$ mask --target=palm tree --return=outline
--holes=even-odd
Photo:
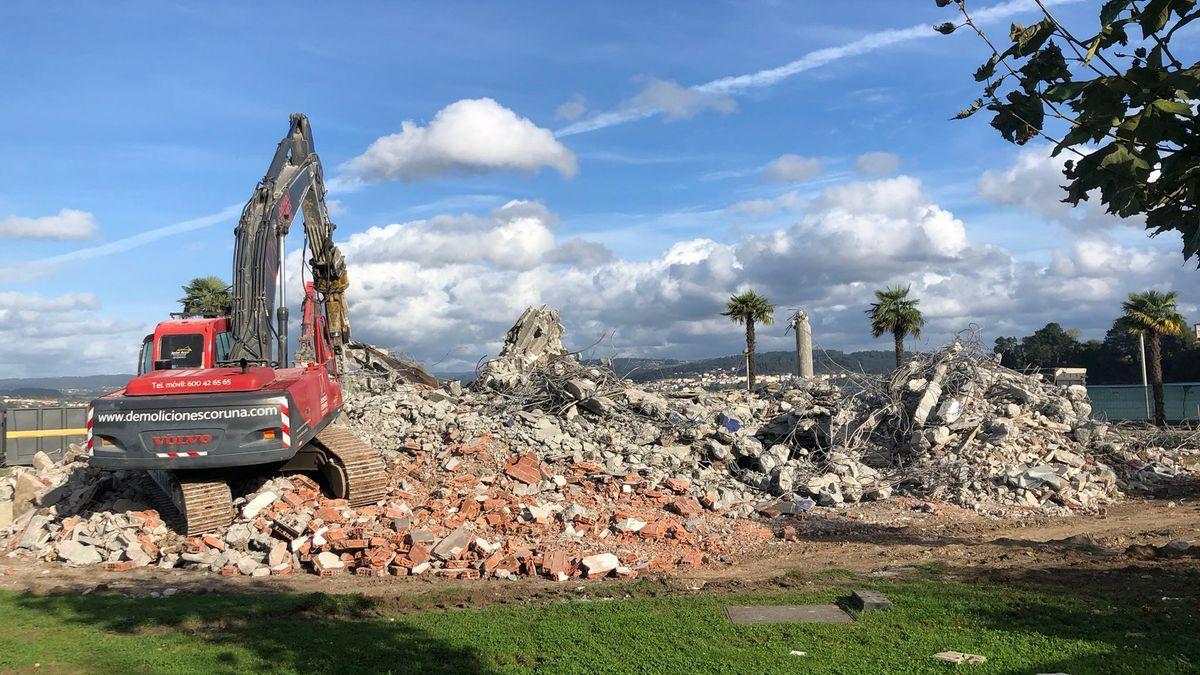
[[[227,314],[232,306],[232,298],[230,290],[226,283],[216,276],[194,278],[182,288],[185,296],[179,300],[185,313],[217,315]]]
[[[722,315],[730,317],[734,322],[744,324],[746,328],[746,343],[748,388],[753,390],[755,385],[755,323],[770,325],[774,323],[773,314],[775,306],[769,303],[767,298],[756,293],[752,290],[748,290],[740,294],[731,297]]]
[[[894,337],[897,370],[904,365],[904,339],[907,334],[920,338],[920,330],[926,323],[918,307],[919,299],[908,299],[910,286],[892,286],[874,292],[877,299],[866,312],[870,319],[872,336],[877,338],[890,331]]]
[[[1149,363],[1155,411],[1155,425],[1166,426],[1161,359],[1161,348],[1160,335],[1180,335],[1184,329],[1185,319],[1178,311],[1176,304],[1179,293],[1149,290],[1141,293],[1131,293],[1126,301],[1122,303],[1124,323],[1131,333],[1144,336],[1149,348]]]

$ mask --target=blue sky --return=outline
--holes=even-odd
[[[1100,336],[1129,289],[1179,285],[1193,278],[1169,236],[1149,241],[1137,224],[1116,223],[1091,209],[1068,213],[1050,189],[1056,173],[1045,147],[1016,148],[1003,142],[983,119],[947,121],[978,94],[970,74],[985,57],[980,42],[967,34],[890,33],[954,18],[929,0],[856,2],[562,3],[446,3],[408,7],[393,3],[204,3],[8,4],[0,9],[0,79],[8,104],[0,108],[0,319],[0,376],[129,371],[140,336],[175,308],[180,286],[195,275],[229,276],[234,218],[267,164],[292,111],[308,114],[333,192],[335,218],[350,261],[352,319],[359,336],[454,370],[492,352],[523,305],[544,302],[560,307],[572,342],[619,354],[694,357],[737,352],[741,334],[714,313],[728,294],[753,285],[784,307],[809,307],[821,346],[846,349],[874,347],[860,311],[872,289],[891,282],[913,283],[932,319],[926,347],[976,321],[988,336],[1026,333],[1052,319]],[[1010,20],[1033,19],[1020,3],[975,2],[999,15],[987,27],[1002,37]],[[1095,21],[1092,2],[1063,2],[1056,9],[1062,20],[1090,28]],[[406,133],[367,166],[361,158],[378,139]],[[782,328],[766,335],[765,348],[783,348]],[[773,70],[796,61],[813,66],[790,75]],[[1186,310],[1194,312],[1196,296],[1183,287]]]

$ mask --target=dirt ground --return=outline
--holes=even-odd
[[[1036,579],[1070,572],[1076,578],[1127,568],[1181,572],[1200,568],[1197,549],[1172,556],[1150,550],[1176,540],[1193,541],[1200,526],[1200,498],[1180,496],[1173,499],[1135,499],[1117,505],[1102,515],[1022,520],[997,520],[955,507],[904,499],[860,505],[840,511],[824,511],[799,519],[777,519],[771,525],[780,532],[786,524],[795,526],[795,540],[775,539],[727,564],[713,564],[656,576],[665,589],[696,590],[701,587],[747,589],[776,582],[789,573],[841,569],[865,573],[885,573],[896,568],[935,563],[953,575],[997,579]],[[264,578],[224,577],[208,572],[146,568],[124,572],[111,572],[12,557],[0,557],[0,589],[42,593],[103,591],[142,596],[177,588],[179,592],[317,592],[403,599],[431,594],[457,596],[462,606],[535,599],[584,585],[607,583],[576,580],[560,583],[540,579],[460,581],[423,577],[359,577],[347,575],[323,578],[306,573]]]

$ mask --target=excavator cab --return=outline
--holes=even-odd
[[[227,360],[232,341],[228,317],[205,317],[201,318],[179,318],[159,323],[153,334],[144,337],[138,363],[138,376],[157,370],[169,370],[213,368]]]

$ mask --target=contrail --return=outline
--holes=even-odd
[[[876,51],[893,45],[925,38],[940,37],[927,22],[904,28],[883,30],[841,45],[815,50],[785,65],[748,74],[724,77],[691,87],[698,93],[729,95],[741,93],[747,90],[771,86],[794,75],[823,66],[835,61]],[[633,107],[616,109],[564,127],[555,132],[555,137],[563,137],[597,130],[658,115],[663,111],[656,108]],[[971,13],[977,23],[985,23],[1002,19],[1037,8],[1034,0],[1011,0]],[[1083,0],[1048,0],[1047,5],[1075,4]]]
[[[22,276],[14,273],[25,272],[66,263],[75,262],[127,251],[164,238],[178,234],[205,228],[224,222],[231,221],[240,215],[243,206],[239,204],[229,206],[216,213],[187,220],[161,227],[103,244],[79,249],[62,254],[18,263],[5,270],[5,277]]]

